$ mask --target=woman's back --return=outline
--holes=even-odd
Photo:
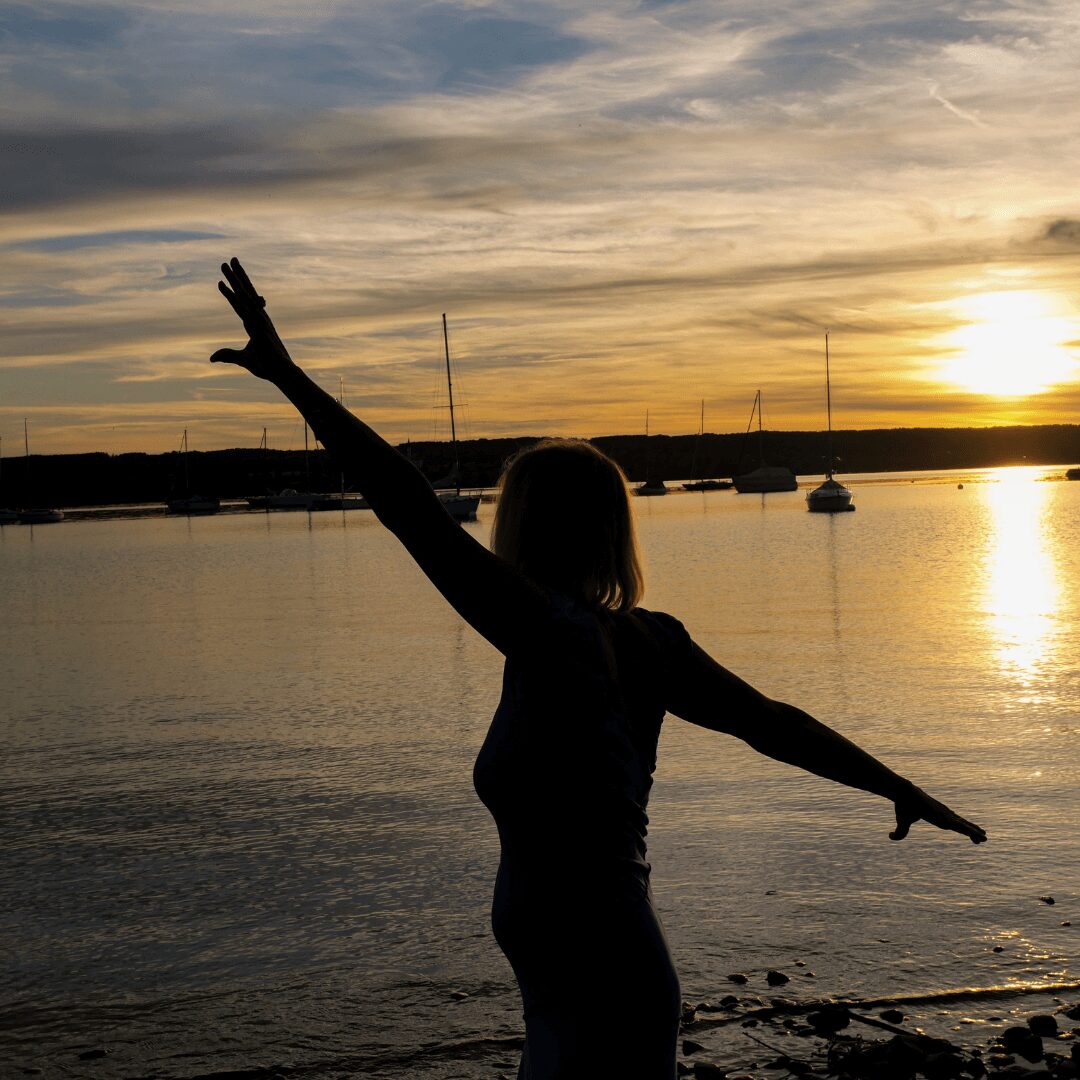
[[[563,597],[554,597],[548,622],[534,637],[530,648],[508,656],[504,671],[502,698],[476,762],[473,784],[498,824],[506,869],[525,876],[551,857],[595,879],[630,875],[647,885],[648,865],[646,861],[647,805],[669,685],[688,654],[690,641],[680,623],[669,616],[641,609],[620,613],[591,611]]]

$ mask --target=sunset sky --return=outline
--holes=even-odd
[[[704,397],[708,431],[742,431],[760,386],[767,428],[824,427],[824,331],[830,329],[835,426],[851,428],[1077,422],[1080,411],[1080,8],[1073,2],[880,3],[875,0],[641,3],[218,0],[34,1],[0,6],[0,315],[0,428],[4,457],[21,452],[24,416],[35,452],[175,450],[186,426],[193,450],[257,444],[265,425],[273,448],[303,445],[296,416],[271,386],[206,362],[214,348],[244,341],[234,316],[215,291],[218,263],[236,254],[250,270],[297,361],[394,441],[443,435],[440,313],[447,311],[468,436],[642,432],[692,433]]]

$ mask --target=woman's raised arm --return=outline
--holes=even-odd
[[[986,841],[986,832],[936,800],[840,734],[794,706],[768,698],[716,662],[695,644],[691,644],[686,668],[672,690],[670,712],[702,727],[735,735],[762,754],[842,784],[887,798],[895,804],[897,828],[889,834],[892,840],[902,840],[916,821],[925,820],[943,830],[955,831],[977,843]]]
[[[482,546],[450,517],[430,485],[412,463],[317,385],[293,361],[266,312],[266,300],[257,293],[238,259],[220,267],[225,280],[218,287],[243,323],[250,339],[244,349],[220,349],[211,356],[211,362],[235,364],[278,387],[303,415],[320,441],[357,477],[357,485],[381,522],[396,535],[440,592],[470,624],[504,654],[526,642],[547,614],[548,600],[544,593],[515,569]]]

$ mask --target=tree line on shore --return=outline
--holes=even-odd
[[[353,489],[347,462],[339,463],[325,450],[291,451],[239,448],[191,453],[185,463],[180,453],[67,454],[9,458],[4,461],[0,505],[50,505],[63,507],[157,502],[193,492],[229,500],[290,488],[326,492]],[[1025,427],[872,429],[833,432],[838,473],[986,468],[1010,465],[1048,465],[1080,462],[1080,425],[1046,425]],[[633,482],[650,479],[728,478],[760,464],[757,434],[668,435],[625,435],[600,437],[590,440],[619,463]],[[822,432],[766,431],[763,438],[764,459],[770,464],[787,466],[798,475],[822,475],[826,466],[826,440]],[[494,486],[506,459],[538,437],[464,440],[458,443],[461,484],[468,488]],[[452,470],[452,446],[443,442],[412,442],[408,452],[429,479],[444,477]]]

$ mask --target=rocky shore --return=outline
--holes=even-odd
[[[799,1001],[746,991],[758,984],[767,993],[787,985],[791,978],[780,970],[755,973],[735,972],[726,977],[733,990],[706,1001],[684,1003],[678,1075],[703,1080],[763,1080],[767,1077],[798,1077],[807,1080],[971,1080],[1037,1077],[1068,1080],[1080,1076],[1080,983],[1068,982],[1031,987],[1005,986],[863,1001]]]

